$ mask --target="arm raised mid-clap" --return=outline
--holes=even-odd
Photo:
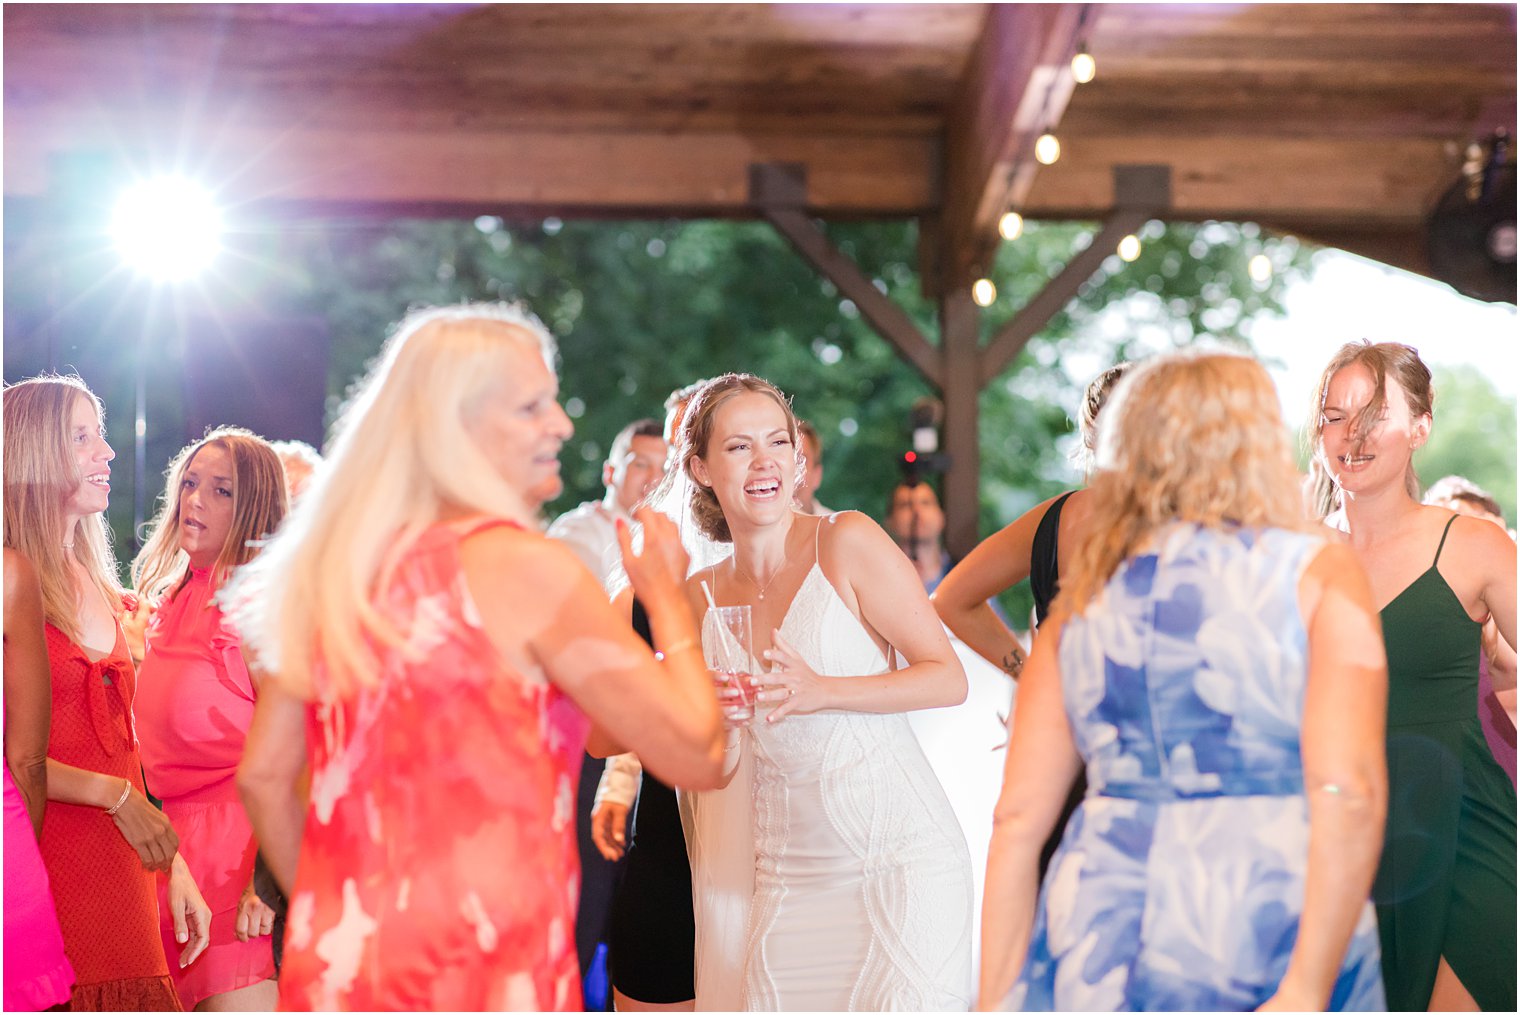
[[[945,624],[953,633],[985,659],[1017,680],[1027,658],[1016,637],[991,608],[990,599],[1029,577],[1035,535],[1041,520],[1057,498],[1051,498],[1039,504],[981,543],[945,576],[932,597],[934,607]]]
[[[1381,628],[1366,576],[1348,546],[1328,545],[1314,558],[1299,582],[1299,598],[1308,631],[1308,669],[1301,734],[1301,749],[1310,827],[1308,860],[1298,935],[1283,979],[1264,1010],[1325,1010],[1350,938],[1367,902],[1382,848],[1387,794],[1385,743],[1387,672]]]
[[[857,512],[843,512],[821,522],[820,561],[826,575],[865,624],[908,662],[905,668],[877,674],[820,678],[778,631],[772,633],[773,648],[766,653],[774,670],[756,677],[768,699],[782,702],[767,718],[773,723],[794,712],[801,714],[828,709],[885,713],[958,705],[966,699],[967,683],[964,671],[911,563],[889,536],[872,520]]]
[[[683,587],[685,562],[672,521],[661,515],[641,509],[646,549],[638,555],[625,548],[625,564],[635,591],[649,614],[655,641],[665,657],[660,661],[607,600],[605,592],[567,548],[536,534],[510,528],[487,529],[468,538],[461,545],[462,567],[488,636],[507,660],[531,677],[540,676],[560,686],[615,745],[637,752],[645,767],[666,782],[686,788],[710,788],[719,780],[722,751],[720,715]],[[628,533],[620,525],[620,539],[627,547]]]
[[[995,1010],[1021,973],[1032,930],[1039,887],[1038,874],[1040,850],[1051,832],[1081,764],[1063,706],[1058,657],[1062,617],[1051,616],[1037,635],[1028,665],[1022,677],[1006,761],[1003,787],[995,809],[993,832],[989,850],[982,918],[981,966],[977,1010]]]

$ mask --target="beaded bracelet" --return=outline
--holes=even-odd
[[[125,803],[130,795],[132,787],[130,780],[124,779],[124,789],[122,794],[115,804],[105,810],[105,814],[109,816],[114,816]]]

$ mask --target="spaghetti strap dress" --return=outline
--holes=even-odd
[[[179,835],[181,853],[211,911],[210,944],[190,966],[170,970],[183,1004],[191,1008],[207,997],[245,988],[275,975],[271,937],[255,935],[242,942],[235,937],[239,902],[252,880],[257,844],[234,781],[254,710],[256,695],[235,635],[224,624],[208,568],[191,568],[183,585],[157,609],[148,632],[148,651],[140,669],[137,711],[147,783]],[[159,881],[160,927],[166,954],[177,953],[165,878]]]
[[[730,953],[742,956],[742,993],[735,998],[746,1011],[965,1011],[971,1004],[973,880],[968,846],[948,799],[904,714],[823,710],[770,724],[762,714],[741,735],[742,751],[753,752],[752,843],[723,843],[723,851],[752,863],[753,891],[748,906],[746,941],[730,942]],[[816,558],[780,623],[781,634],[823,679],[890,672],[888,659],[817,563]],[[718,637],[715,616],[708,610],[702,623],[704,645]],[[700,912],[695,920],[700,935],[710,934]],[[699,959],[696,972],[700,994],[704,972]],[[694,852],[693,882],[701,881]]]
[[[71,1010],[183,1010],[170,976],[159,928],[156,874],[148,871],[111,819],[100,808],[51,801],[46,809],[40,847],[53,892],[65,950],[76,976]],[[119,624],[112,652],[95,661],[63,632],[49,623],[45,628],[52,684],[49,757],[62,763],[130,781],[136,791],[145,791],[134,718],[135,674]]]
[[[1516,1006],[1516,790],[1487,747],[1477,709],[1481,625],[1473,621],[1436,567],[1451,524],[1449,520],[1431,566],[1381,611],[1389,674],[1388,761],[1389,798],[1385,845],[1375,887],[1387,998],[1391,1010],[1426,1010],[1443,955],[1482,1010],[1513,1011]]]

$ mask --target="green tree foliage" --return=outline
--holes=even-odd
[[[793,396],[798,413],[819,425],[824,442],[823,502],[880,517],[908,441],[909,408],[932,390],[862,319],[860,312],[763,221],[511,222],[481,220],[287,221],[239,231],[217,276],[177,294],[127,294],[101,262],[45,282],[56,257],[27,255],[25,243],[7,247],[7,378],[18,379],[54,362],[79,365],[105,397],[120,439],[132,415],[132,358],[141,342],[151,351],[145,493],[150,504],[162,486],[161,466],[184,439],[181,374],[207,321],[235,335],[242,320],[325,319],[330,332],[329,421],[397,321],[412,307],[478,299],[522,300],[547,323],[561,344],[563,397],[577,428],[565,456],[566,493],[546,509],[552,514],[599,493],[599,465],[615,432],[631,418],[658,414],[669,390],[728,369],[768,376]],[[1070,414],[1088,380],[1115,360],[1206,339],[1244,346],[1256,315],[1279,311],[1284,285],[1308,263],[1293,241],[1263,236],[1251,225],[1151,223],[1142,230],[1143,253],[1131,264],[1112,256],[982,396],[981,527],[988,534],[1044,498],[1082,481],[1066,457],[1072,443]],[[937,342],[936,309],[921,293],[917,228],[912,222],[826,223],[827,235]],[[1002,293],[983,315],[984,336],[991,337],[1095,232],[1091,225],[1030,223],[1020,239],[1002,245],[990,274]],[[120,484],[110,514],[120,544],[131,546],[131,496]],[[1263,252],[1278,268],[1267,282],[1251,282],[1245,264]],[[38,297],[54,289],[53,303],[76,289],[61,317]],[[1027,596],[1008,601],[1013,617],[1026,613]]]
[[[1434,426],[1428,444],[1415,455],[1415,467],[1424,485],[1450,474],[1463,476],[1491,493],[1502,505],[1508,525],[1516,525],[1516,402],[1499,394],[1480,368],[1470,365],[1434,367],[1433,382],[1436,394]]]
[[[798,414],[817,423],[824,438],[823,502],[880,517],[908,441],[908,408],[931,389],[874,332],[857,310],[765,224],[700,221],[607,223],[548,220],[526,226],[485,218],[467,222],[405,221],[374,228],[329,230],[308,237],[294,259],[306,266],[308,310],[325,314],[332,328],[333,402],[377,350],[384,333],[409,307],[468,299],[522,300],[544,320],[560,341],[562,396],[578,428],[565,457],[566,493],[546,509],[552,514],[599,493],[599,466],[613,434],[629,419],[658,414],[671,389],[730,369],[766,375],[793,396]],[[1305,270],[1306,257],[1294,241],[1263,236],[1255,227],[1216,223],[1163,226],[1159,221],[1142,229],[1143,253],[1131,264],[1112,256],[982,397],[982,530],[989,533],[1046,497],[1081,481],[1066,457],[1072,443],[1070,414],[1088,380],[1116,360],[1206,339],[1248,348],[1250,323],[1260,313],[1279,312],[1284,283]],[[935,307],[923,295],[917,271],[917,232],[912,223],[859,222],[827,225],[829,237],[935,340]],[[1090,224],[1034,224],[1017,241],[1002,246],[992,273],[1002,295],[984,314],[984,335],[992,335],[1094,234]],[[1246,262],[1263,252],[1278,269],[1263,283],[1250,281]],[[1007,602],[1013,616],[1027,615],[1027,596],[1016,592]]]

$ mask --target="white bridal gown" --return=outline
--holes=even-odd
[[[711,793],[688,794],[683,802],[692,859],[697,933],[697,1001],[699,1009],[789,1010],[967,1010],[972,997],[973,882],[968,850],[957,819],[904,715],[830,711],[765,723],[763,712],[741,736],[743,759],[729,788]],[[867,675],[888,671],[887,661],[815,562],[780,625],[783,635],[821,676]],[[716,626],[703,621],[704,640],[717,636]]]

